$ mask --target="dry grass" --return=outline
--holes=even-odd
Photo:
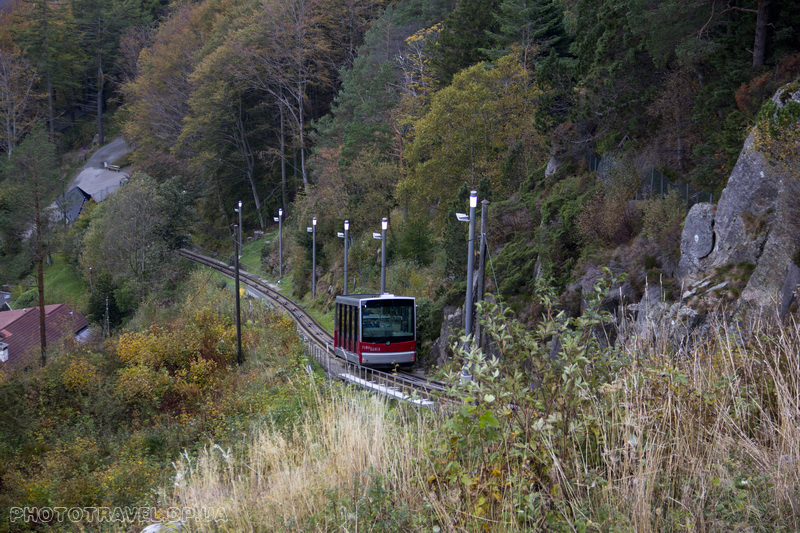
[[[247,447],[246,456],[238,460],[228,452],[214,446],[206,448],[196,459],[183,458],[176,466],[178,471],[172,504],[185,507],[224,508],[227,519],[225,523],[197,522],[197,531],[270,531],[303,530],[314,516],[320,514],[337,499],[357,501],[364,498],[369,485],[369,477],[377,475],[386,481],[395,498],[405,501],[415,501],[414,480],[417,476],[414,458],[423,455],[421,418],[415,417],[402,421],[383,399],[337,388],[317,391],[319,412],[310,414],[287,434],[267,427],[256,434]],[[358,529],[357,505],[347,521]]]
[[[800,328],[797,324],[775,326],[760,322],[734,328],[721,322],[714,327],[712,339],[693,349],[690,356],[678,357],[637,346],[637,363],[620,377],[609,390],[596,396],[588,416],[601,417],[600,452],[606,484],[594,489],[583,488],[583,495],[575,500],[591,504],[580,511],[596,521],[599,507],[613,508],[633,530],[640,532],[677,530],[712,531],[742,530],[751,531],[800,531],[800,345]],[[564,487],[576,493],[581,490],[575,478],[560,480]],[[596,468],[596,462],[587,459],[577,470]],[[576,451],[589,448],[586,442],[575,442]],[[742,332],[755,332],[745,337]]]
[[[800,531],[800,328],[797,324],[776,326],[763,323],[733,326],[720,323],[710,338],[682,356],[665,347],[633,342],[626,348],[636,355],[613,382],[593,391],[579,416],[592,431],[569,433],[567,450],[545,431],[532,437],[552,460],[550,479],[533,478],[527,466],[504,459],[501,500],[488,515],[474,512],[481,489],[447,481],[437,470],[443,458],[431,450],[430,427],[416,416],[403,419],[381,399],[348,391],[318,392],[319,409],[288,433],[266,428],[252,438],[245,457],[237,459],[217,448],[208,448],[195,460],[181,460],[172,505],[224,507],[229,521],[217,525],[198,523],[199,531],[368,530],[393,530],[385,524],[375,526],[366,515],[359,519],[357,502],[369,501],[368,478],[375,473],[383,479],[392,504],[423,517],[410,523],[420,530],[426,524],[438,524],[442,531],[753,531]],[[515,491],[540,485],[539,515],[517,514]],[[464,471],[479,476],[484,465],[451,455],[448,460],[462,461]],[[330,511],[331,506],[348,507],[347,512]]]

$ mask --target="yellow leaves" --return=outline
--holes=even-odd
[[[116,393],[128,404],[146,404],[153,405],[159,402],[172,382],[166,371],[157,371],[140,363],[122,369],[119,374],[116,385]]]
[[[85,358],[82,358],[71,361],[63,373],[61,378],[63,383],[67,390],[72,391],[76,391],[85,393],[90,391],[99,382],[99,378],[97,370],[95,366]]]
[[[206,308],[193,309],[193,315],[187,320],[177,320],[162,328],[152,327],[149,331],[124,333],[118,340],[117,353],[125,367],[119,372],[116,385],[116,393],[128,404],[139,407],[160,408],[162,400],[181,399],[182,402],[195,400],[218,383],[218,374],[232,362],[235,355],[235,329],[229,320]]]
[[[455,76],[451,85],[437,92],[432,98],[428,112],[415,123],[415,136],[406,153],[409,166],[409,178],[398,188],[398,194],[422,207],[449,201],[458,189],[457,184],[466,183],[476,186],[482,178],[489,176],[495,191],[502,192],[513,189],[518,183],[504,181],[505,178],[520,179],[522,175],[510,176],[503,172],[503,162],[512,148],[525,154],[525,159],[535,159],[535,154],[544,153],[545,142],[535,131],[534,124],[535,106],[538,93],[517,57],[507,56],[492,64],[482,63],[464,70]]]

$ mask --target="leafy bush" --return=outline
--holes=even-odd
[[[32,307],[38,304],[38,289],[33,288],[27,290],[22,293],[14,300],[14,304],[16,308],[25,308]]]
[[[433,234],[431,229],[429,220],[423,217],[411,217],[402,223],[399,228],[395,233],[394,246],[392,246],[394,254],[399,257],[416,261],[421,265],[426,266],[430,264],[433,258],[434,247]]]
[[[468,351],[464,349],[464,338],[452,346],[472,375],[469,381],[460,380],[458,375],[448,376],[452,393],[463,401],[441,428],[434,456],[441,491],[458,490],[470,514],[491,519],[513,511],[513,520],[529,527],[542,527],[543,511],[561,488],[557,469],[568,469],[580,456],[573,443],[583,443],[590,448],[596,446],[597,422],[582,415],[591,404],[593,392],[612,382],[625,363],[625,357],[613,347],[604,346],[596,335],[596,329],[610,323],[611,315],[597,310],[605,291],[617,281],[608,277],[598,285],[583,316],[573,319],[555,310],[556,296],[551,287],[537,286],[537,295],[546,313],[541,324],[532,331],[511,317],[510,310],[487,304],[481,311],[493,346],[493,355],[488,355],[474,343]]]
[[[635,234],[638,228],[639,213],[630,203],[627,195],[621,194],[608,195],[601,193],[594,196],[587,201],[582,212],[578,218],[577,226],[584,243],[588,245],[597,244],[604,246],[616,246],[628,242]]]
[[[674,257],[680,253],[680,244],[683,224],[686,217],[686,202],[676,190],[672,190],[665,198],[660,197],[648,200],[642,210],[642,231],[644,236],[658,244],[662,250]]]

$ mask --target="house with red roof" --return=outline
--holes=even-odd
[[[0,312],[0,368],[25,365],[35,360],[40,353],[40,338],[39,307]],[[69,336],[79,338],[87,332],[89,323],[88,319],[65,304],[45,305],[45,325],[46,341],[49,346]]]

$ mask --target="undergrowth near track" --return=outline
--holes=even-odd
[[[545,319],[532,332],[499,308],[483,309],[490,349],[457,350],[475,378],[462,384],[453,373],[453,394],[464,400],[461,408],[437,418],[358,393],[319,387],[314,404],[290,430],[265,424],[248,442],[246,452],[237,457],[210,446],[197,458],[180,462],[178,483],[166,502],[179,505],[220,506],[227,510],[228,522],[196,524],[200,531],[364,530],[373,531],[795,531],[800,529],[800,428],[800,328],[796,323],[778,325],[763,321],[719,322],[710,338],[681,353],[665,344],[656,349],[633,339],[625,346],[606,346],[595,334],[610,322],[610,316],[594,307],[578,319],[556,312],[548,291],[539,291]]]

